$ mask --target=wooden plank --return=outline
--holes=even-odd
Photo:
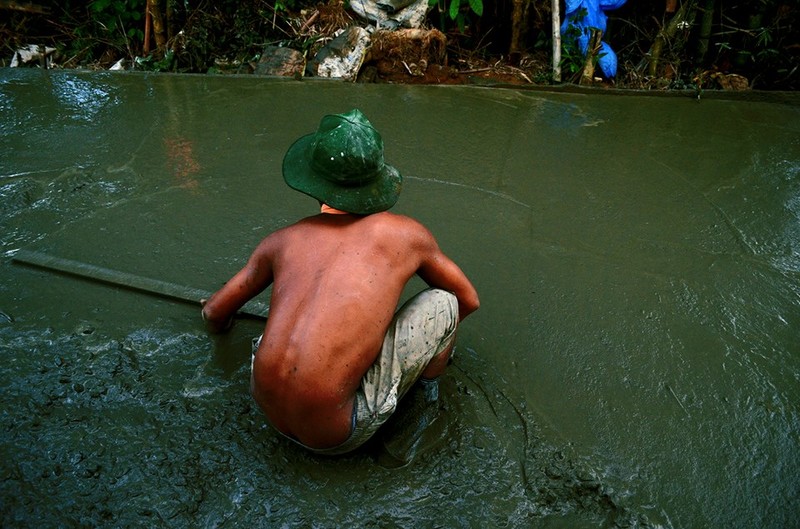
[[[159,296],[192,303],[199,304],[201,299],[208,299],[212,293],[208,291],[144,277],[129,273],[97,266],[81,262],[26,250],[18,250],[12,259],[16,262],[99,282],[105,283]],[[269,308],[267,304],[251,300],[240,309],[238,314],[264,319],[268,316]]]

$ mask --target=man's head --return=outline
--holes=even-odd
[[[283,161],[283,176],[289,186],[337,209],[357,214],[369,214],[389,209],[397,202],[402,185],[402,177],[398,171],[384,162],[383,143],[380,135],[361,112],[356,109],[344,114],[330,115],[323,117],[316,132],[299,138],[288,150]]]

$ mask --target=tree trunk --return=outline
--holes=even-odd
[[[166,15],[167,37],[170,41],[174,38],[175,34],[174,27],[174,9],[172,0],[167,0],[166,5]]]
[[[144,33],[143,52],[145,56],[149,55],[150,51],[151,32],[152,18],[150,14],[150,0],[146,0],[145,15],[145,26]]]
[[[509,50],[509,62],[513,65],[518,65],[520,61],[522,53],[524,52],[524,39],[527,32],[527,28],[529,0],[513,0],[512,22],[511,29],[511,40]]]
[[[158,51],[162,52],[165,50],[167,41],[166,33],[162,9],[163,0],[150,0],[150,12],[152,19],[152,24],[155,41]]]

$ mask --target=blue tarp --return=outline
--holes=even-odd
[[[580,30],[580,34],[577,38],[577,43],[582,53],[586,55],[591,34],[591,28],[596,28],[605,33],[607,24],[607,18],[605,11],[616,9],[625,4],[626,0],[566,0],[565,15],[561,30],[563,35],[567,34],[568,26],[575,26]],[[601,42],[598,65],[606,78],[615,78],[617,67],[617,58],[615,53],[606,42]],[[582,9],[586,11],[585,16],[580,17]]]

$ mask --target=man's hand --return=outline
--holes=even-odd
[[[206,299],[201,299],[200,303],[203,308],[201,310],[201,316],[206,325],[206,327],[210,332],[215,334],[227,332],[234,324],[234,315],[230,315],[227,319],[217,320],[209,317],[205,311]]]

